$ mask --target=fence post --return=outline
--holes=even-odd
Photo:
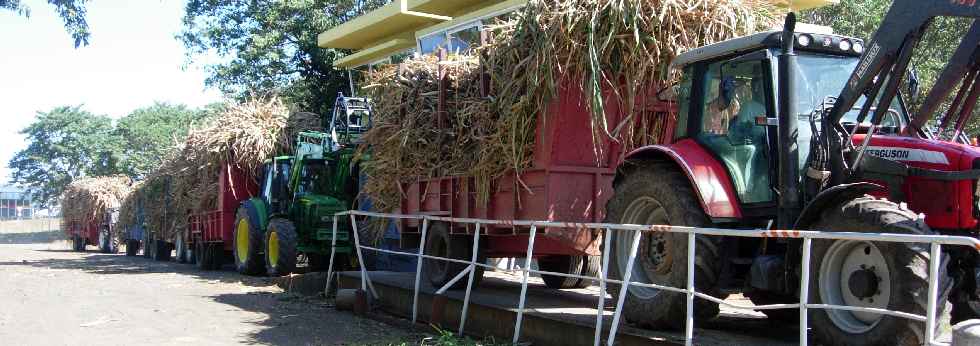
[[[936,309],[938,294],[939,268],[941,261],[941,245],[935,241],[931,243],[929,280],[928,297],[928,306],[926,314],[926,323],[925,344],[929,345],[933,342],[936,323]]]
[[[603,237],[604,249],[600,256],[602,261],[599,282],[600,289],[597,309],[596,328],[594,339],[594,346],[599,346],[600,344],[601,335],[604,313],[604,309],[606,290],[606,283],[609,261],[610,246],[609,235],[612,231],[608,228],[604,229]]]
[[[632,272],[639,244],[642,237],[642,231],[636,230],[638,231],[634,231],[634,237],[627,265],[619,293],[616,307],[607,341],[607,346],[613,346],[621,315],[622,308],[629,289]]]
[[[695,279],[696,239],[696,233],[693,231],[689,231],[687,239],[687,273],[686,296],[686,318],[685,341],[685,345],[690,346],[693,344],[694,314],[693,309],[695,286]]]
[[[329,259],[327,281],[325,285],[324,294],[325,298],[329,294],[331,283],[334,273],[334,265],[336,245],[338,222],[338,218],[335,214],[332,219],[332,233],[331,250]]]
[[[369,280],[362,254],[362,252],[358,234],[359,232],[356,222],[356,215],[351,212],[350,216],[352,231],[355,241],[355,248],[358,259],[358,262],[360,266],[362,290],[368,292],[370,284],[370,289],[373,298],[379,298]]]
[[[468,305],[474,280],[476,268],[476,261],[478,260],[480,235],[480,223],[475,223],[475,231],[470,266],[467,288],[464,296],[464,300],[461,314],[458,335],[462,336],[463,335],[468,309]]]
[[[413,324],[417,322],[418,305],[420,286],[421,275],[422,269],[424,250],[425,243],[427,234],[427,230],[429,222],[428,218],[423,218],[423,222],[421,232],[421,236],[417,258],[417,264],[414,287],[414,294],[412,312],[412,322]]]
[[[531,225],[528,243],[528,247],[526,253],[525,265],[523,271],[522,285],[518,308],[514,334],[512,342],[513,344],[517,344],[519,340],[525,304],[527,287],[529,276],[529,272],[533,255],[533,247],[536,236],[536,225]]]
[[[801,282],[800,291],[800,305],[799,318],[800,322],[799,331],[799,344],[802,346],[806,346],[808,341],[808,320],[807,307],[809,291],[810,275],[810,268],[812,240],[811,238],[804,236],[802,254]]]

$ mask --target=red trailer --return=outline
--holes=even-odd
[[[223,162],[218,183],[218,192],[217,209],[198,212],[189,215],[187,232],[176,237],[178,261],[187,262],[195,262],[203,269],[216,269],[221,266],[228,253],[232,252],[234,244],[233,238],[236,213],[240,203],[258,194],[258,185],[245,171],[235,166]]]
[[[61,225],[66,237],[71,243],[72,250],[77,251],[85,251],[85,247],[88,245],[98,246],[100,250],[105,253],[112,253],[117,250],[115,228],[115,222],[118,217],[118,209],[113,208],[90,220],[84,220],[77,218],[63,220]]]
[[[85,221],[76,218],[62,221],[62,228],[65,233],[66,237],[71,243],[72,250],[77,251],[84,251],[86,245],[97,245],[100,221],[99,223],[96,219]]]
[[[599,136],[598,143],[593,143],[590,112],[579,86],[566,78],[547,111],[538,115],[534,156],[532,166],[521,173],[519,181],[512,172],[492,184],[489,202],[484,206],[478,203],[473,177],[442,177],[403,184],[402,213],[452,217],[503,220],[529,220],[575,222],[601,222],[605,216],[604,206],[613,193],[612,184],[616,168],[623,156],[623,145],[605,136]],[[542,267],[559,272],[584,272],[598,268],[599,236],[590,230],[551,228],[537,231],[545,236],[536,238],[534,253]],[[672,136],[675,111],[671,102],[659,100],[656,94],[660,87],[651,87],[646,95],[638,95],[633,121],[635,129],[645,132],[645,138],[668,138]],[[492,226],[485,230],[488,235],[480,249],[487,258],[523,257],[527,250],[529,229],[512,226]],[[468,246],[459,234],[471,234],[473,225],[451,224],[430,228],[426,253],[469,259],[466,251],[437,252],[442,248],[433,237],[443,237],[446,248]],[[605,104],[608,125],[612,130],[629,115],[619,103],[610,101]],[[408,247],[420,238],[420,222],[412,220],[401,223],[404,246]],[[585,285],[576,279],[544,278],[551,287],[572,287]],[[445,273],[448,277],[429,278],[435,285],[455,276]]]

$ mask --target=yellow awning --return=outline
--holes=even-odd
[[[391,3],[318,35],[318,46],[325,48],[363,49],[392,39],[392,36],[398,36],[407,32],[413,33],[423,28],[449,20],[454,16],[464,14],[505,0],[396,0]],[[406,10],[402,10],[402,1],[406,1]]]
[[[377,61],[392,55],[417,46],[414,37],[409,39],[395,39],[364,49],[335,61],[334,65],[341,68],[352,68]]]
[[[796,11],[838,4],[841,0],[768,0],[772,3],[782,7],[789,7],[792,11]]]

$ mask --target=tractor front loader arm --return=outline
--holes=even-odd
[[[830,113],[823,123],[824,135],[830,136],[829,144],[831,176],[829,187],[846,182],[861,157],[859,152],[853,164],[848,166],[843,154],[844,146],[850,143],[849,133],[839,124],[842,117],[849,112],[861,96],[868,96],[859,116],[861,122],[871,109],[873,102],[878,102],[872,118],[872,131],[881,121],[888,110],[888,106],[898,93],[899,87],[908,68],[914,49],[935,17],[960,17],[975,18],[980,17],[980,5],[976,1],[924,0],[897,0],[893,3],[848,81],[838,97]],[[873,133],[869,133],[868,141]]]

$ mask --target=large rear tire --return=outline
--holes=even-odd
[[[449,225],[444,222],[434,222],[430,224],[425,245],[425,253],[432,256],[468,261],[472,260],[472,245],[470,237],[450,234]],[[446,284],[469,266],[461,263],[432,259],[424,259],[423,266],[423,273],[435,288],[440,288]],[[484,271],[483,267],[477,266],[474,279],[474,286],[477,286],[482,279]],[[450,289],[461,289],[466,287],[468,279],[464,278],[456,282]],[[483,256],[478,256],[478,261],[482,263]]]
[[[266,269],[264,259],[264,240],[265,236],[264,231],[258,226],[258,220],[254,220],[251,216],[255,212],[251,203],[244,203],[237,211],[235,223],[233,252],[236,269],[239,273],[252,276],[264,274]]]
[[[607,221],[613,223],[651,225],[665,225],[703,227],[711,226],[711,222],[699,203],[688,179],[673,163],[659,161],[633,162],[631,169],[616,186],[614,195],[607,204]],[[687,272],[687,235],[682,233],[648,233],[642,236],[631,276],[631,282],[649,283],[678,288],[686,288]],[[652,329],[679,329],[684,327],[686,314],[686,295],[678,293],[650,288],[633,286],[629,288],[622,312],[626,320]],[[697,291],[724,299],[716,285],[723,262],[718,256],[721,237],[696,236],[695,287]],[[615,231],[608,234],[610,249],[609,277],[623,281],[635,232]],[[698,322],[712,318],[719,313],[718,304],[702,299],[696,299],[694,305],[695,318]],[[622,286],[610,285],[610,291],[616,298],[622,291]]]
[[[543,257],[538,259],[538,266],[541,270],[567,274],[582,275],[585,259],[583,256],[573,256],[563,255],[561,256],[553,256]],[[547,287],[555,289],[561,289],[582,288],[581,284],[587,284],[589,281],[575,278],[552,275],[543,275],[541,277]]]
[[[930,249],[927,244],[875,242],[843,240],[813,240],[812,250],[810,300],[815,304],[827,304],[882,308],[926,316],[928,298]],[[920,345],[924,343],[925,326],[922,322],[890,316],[842,310],[811,309],[809,317],[815,336],[821,343],[829,345]],[[820,218],[808,229],[837,232],[873,232],[924,235],[934,234],[919,216],[905,207],[886,200],[864,196],[824,210]],[[940,267],[938,316],[943,316],[951,281],[946,274],[946,257]]]
[[[297,258],[297,235],[293,223],[289,220],[280,218],[270,220],[265,237],[265,261],[267,273],[271,276],[280,276],[287,275],[295,271]]]

